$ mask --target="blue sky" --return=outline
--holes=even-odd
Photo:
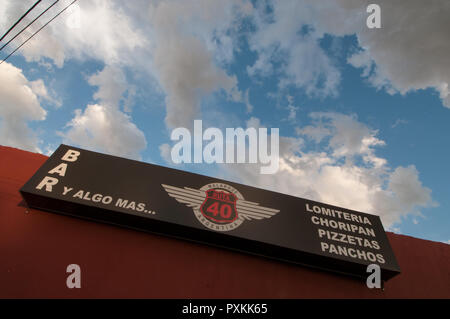
[[[380,1],[382,29],[367,29],[366,1],[344,6],[343,1],[315,4],[299,1],[268,2],[258,1],[157,1],[153,2],[81,1],[56,20],[0,66],[0,144],[48,154],[62,143],[232,180],[251,185],[380,215],[386,228],[403,234],[447,243],[450,239],[450,172],[448,168],[450,104],[450,47],[447,35],[449,6],[447,1],[411,1],[407,7],[399,2]],[[174,142],[170,140],[170,132],[176,127],[191,127],[194,119],[203,119],[203,127],[242,127],[257,126],[280,129],[281,169],[272,176],[260,176],[259,165],[207,164],[172,164],[167,154]],[[34,1],[3,0],[0,12],[0,30],[6,30]],[[2,59],[25,39],[28,34],[16,38],[0,55]],[[34,31],[70,1],[63,2],[30,29]],[[27,19],[31,19],[52,2],[43,1]],[[404,22],[396,20],[399,15],[405,16]],[[428,19],[419,19],[426,10]]]

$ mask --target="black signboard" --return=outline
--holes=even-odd
[[[386,280],[398,274],[400,270],[379,217],[372,215],[214,178],[80,149],[62,144],[23,187],[20,191],[27,204],[33,208],[99,221],[246,252],[295,263],[366,278],[368,264],[380,265],[382,278]]]

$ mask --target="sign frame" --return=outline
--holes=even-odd
[[[365,279],[369,275],[366,271],[368,264],[380,264],[382,280],[388,280],[401,272],[379,216],[364,213],[318,202],[202,175],[99,153],[62,144],[25,184],[19,191],[27,204],[31,208],[129,228],[233,250]],[[230,218],[227,206],[233,204],[239,218]],[[208,203],[208,207],[198,208],[203,195],[205,199],[201,205]],[[323,251],[327,244],[329,251]]]

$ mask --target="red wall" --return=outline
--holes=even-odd
[[[206,246],[58,215],[25,208],[18,190],[46,160],[46,156],[0,146],[0,298],[104,297],[177,298],[416,298],[450,298],[450,245],[389,233],[388,236],[402,270],[401,274],[387,282],[384,290],[367,288],[364,282],[334,274]],[[66,284],[66,266],[73,263],[81,266],[82,289],[67,289]]]

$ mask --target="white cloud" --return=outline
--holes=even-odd
[[[262,126],[261,125],[260,119],[259,119],[255,117],[251,117],[250,119],[246,121],[246,124],[247,128],[254,127],[252,128],[258,129]]]
[[[254,18],[257,32],[250,36],[251,49],[258,53],[258,59],[248,70],[251,75],[258,74],[264,76],[271,75],[278,72],[285,77],[279,84],[283,85],[294,85],[304,89],[308,94],[321,96],[336,95],[340,79],[340,73],[318,42],[327,34],[335,36],[356,35],[361,49],[348,58],[348,63],[358,68],[362,68],[362,76],[368,79],[369,83],[378,89],[385,89],[390,95],[398,92],[402,94],[419,89],[433,88],[439,93],[444,106],[450,107],[450,43],[447,32],[450,28],[450,2],[446,0],[432,0],[425,2],[421,0],[396,1],[380,0],[382,29],[370,29],[366,27],[366,20],[369,14],[365,11],[370,1],[349,0],[323,1],[287,0],[271,2],[272,12],[268,13],[265,2],[260,2]]]
[[[244,94],[244,102],[246,106],[246,111],[247,113],[251,113],[253,110],[254,106],[251,104],[249,94],[249,89],[247,89]]]
[[[221,168],[234,178],[244,183],[292,195],[311,199],[343,207],[380,215],[385,226],[391,228],[409,214],[419,214],[419,208],[432,205],[431,190],[423,186],[419,180],[418,173],[414,166],[398,167],[392,170],[385,159],[375,155],[376,148],[385,144],[377,138],[377,131],[370,129],[358,121],[356,117],[337,113],[312,113],[313,124],[306,129],[298,129],[301,137],[295,138],[280,137],[280,163],[278,172],[273,175],[265,175],[259,174],[258,165],[249,164],[239,165],[221,165]],[[324,150],[320,151],[305,148],[302,137],[310,141],[320,143],[326,143]]]
[[[167,144],[162,144],[159,146],[160,154],[160,155],[164,160],[165,161],[170,164],[174,164],[171,157],[171,149],[170,145],[166,143]]]
[[[350,157],[356,155],[363,155],[373,158],[373,147],[379,145],[385,145],[384,141],[380,140],[376,137],[377,131],[372,130],[362,123],[358,122],[355,115],[350,115],[352,116],[336,113],[324,113],[316,112],[309,115],[315,120],[319,120],[319,128],[323,125],[322,120],[330,121],[324,125],[329,129],[331,138],[329,142],[329,146],[333,151],[333,157]]]
[[[66,143],[79,145],[84,148],[96,150],[102,152],[134,159],[140,159],[140,152],[146,148],[147,143],[144,135],[131,120],[129,116],[115,108],[97,104],[87,106],[83,113],[79,108],[75,112],[75,117],[67,124],[68,130],[62,134]]]
[[[43,83],[42,79],[37,79],[39,80],[33,81],[31,83],[31,87],[33,91],[37,95],[40,97],[47,98],[49,97],[47,89],[45,86],[44,81]]]
[[[300,108],[298,106],[294,106],[293,101],[294,103],[294,99],[292,96],[288,95],[287,97],[288,105],[286,108],[288,111],[288,117],[285,119],[293,123],[295,123],[297,116],[297,112]]]
[[[154,48],[154,67],[158,78],[167,95],[166,102],[167,111],[166,124],[170,127],[190,127],[200,112],[200,103],[203,96],[222,89],[234,100],[241,100],[240,94],[237,89],[237,80],[236,76],[230,76],[215,63],[214,52],[215,46],[211,40],[215,37],[219,37],[219,43],[227,42],[229,47],[231,41],[225,32],[231,27],[234,20],[233,7],[233,2],[223,1],[179,1],[175,2],[162,2],[150,7],[150,20],[154,28],[156,44]]]
[[[86,148],[100,151],[115,155],[136,159],[140,159],[140,152],[146,148],[147,142],[144,134],[132,121],[131,117],[120,110],[119,105],[128,86],[125,76],[119,67],[106,65],[103,70],[95,74],[91,75],[88,79],[88,83],[99,88],[94,94],[94,98],[99,101],[99,104],[89,104],[83,112],[79,108],[75,112],[75,117],[66,125],[67,131],[61,134],[67,143],[76,144]]]
[[[31,82],[23,75],[22,70],[5,61],[0,67],[0,98],[0,143],[36,152],[41,152],[38,146],[39,142],[37,137],[28,126],[28,121],[43,121],[46,117],[46,112],[41,106],[38,97],[46,94],[47,91],[42,80]]]
[[[55,65],[61,68],[66,60],[72,58],[83,59],[88,58],[100,60],[108,64],[119,63],[131,63],[133,59],[132,51],[148,44],[147,40],[133,24],[132,18],[125,13],[122,7],[118,6],[118,2],[104,0],[78,1],[80,23],[75,29],[67,26],[68,14],[64,13],[43,29],[19,51],[29,61],[39,61],[44,57],[51,59]],[[68,4],[68,1],[62,1],[49,10],[39,21],[31,26],[28,33],[24,33],[11,43],[12,47],[21,43],[32,33]],[[3,1],[0,11],[0,16],[13,17],[23,13],[29,8],[30,4],[23,1]],[[46,2],[41,3],[27,18],[28,22],[52,3]],[[12,23],[11,17],[0,22],[3,30]]]
[[[296,114],[299,108],[300,107],[296,107],[292,105],[288,105],[287,110],[288,108],[289,114],[287,119],[292,122],[295,122],[296,118]]]
[[[366,27],[366,20],[369,14],[365,12],[367,7],[372,2],[368,0],[362,1],[353,0],[319,1],[313,3],[301,0],[297,1],[299,16],[298,20],[313,27],[313,38],[321,38],[325,33],[337,36],[356,34],[361,50],[349,57],[348,63],[358,68],[362,68],[362,76],[367,78],[369,82],[378,89],[384,89],[391,94],[398,92],[402,94],[419,89],[433,88],[438,91],[444,105],[450,108],[450,58],[450,43],[448,39],[448,31],[450,27],[450,2],[445,0],[432,0],[425,2],[421,0],[396,1],[384,0],[376,1],[381,8],[382,29],[370,29]],[[285,13],[288,18],[290,13]]]
[[[445,106],[450,107],[450,93],[449,89],[450,79],[450,43],[448,39],[448,31],[450,27],[450,3],[445,0],[433,0],[425,2],[418,0],[407,1],[407,4],[401,1],[391,1],[384,0],[377,2],[382,8],[382,29],[375,31],[364,28],[357,31],[359,43],[366,50],[355,55],[364,54],[371,58],[355,66],[370,68],[372,63],[376,66],[370,74],[364,74],[375,87],[404,94],[413,90],[429,88],[434,88],[439,92]],[[359,7],[355,4],[350,9],[349,14]],[[345,3],[341,0],[341,6]],[[351,57],[350,63],[354,62]]]
[[[394,122],[395,123],[391,125],[391,128],[395,128],[399,126],[400,125],[405,125],[409,123],[407,120],[402,119],[398,119]]]
[[[391,224],[399,220],[401,217],[411,213],[419,214],[418,207],[425,207],[432,204],[431,199],[431,190],[422,186],[422,185],[418,178],[418,173],[415,167],[411,165],[407,167],[397,167],[390,175],[388,181],[388,188],[384,191],[373,194],[373,202],[374,210],[380,213],[386,223]]]
[[[340,82],[340,73],[331,60],[319,45],[319,38],[305,30],[301,29],[311,22],[310,18],[305,12],[310,4],[306,5],[300,1],[293,1],[274,1],[271,6],[272,12],[268,15],[265,2],[260,2],[257,13],[253,16],[257,32],[249,36],[250,48],[258,53],[258,59],[248,70],[250,75],[270,76],[274,74],[280,73],[281,79],[279,83],[281,87],[292,85],[305,90],[308,95],[323,97],[337,95],[337,89]]]
[[[101,61],[108,65],[126,66],[136,72],[142,72],[157,79],[166,96],[167,117],[166,122],[169,127],[186,126],[201,112],[200,105],[203,97],[217,91],[224,90],[232,100],[244,102],[237,87],[237,77],[228,75],[221,66],[230,62],[233,58],[235,45],[239,26],[238,17],[248,14],[253,10],[249,1],[212,1],[208,0],[135,2],[131,5],[120,1],[96,0],[79,3],[79,14],[80,20],[77,28],[68,27],[65,21],[71,17],[63,15],[45,28],[20,51],[28,61],[41,61],[44,56],[61,68],[66,59],[93,59]],[[15,16],[27,9],[27,4],[8,0],[0,9],[0,16]],[[48,12],[50,16],[64,6],[57,5]],[[16,39],[18,44],[25,39]],[[0,23],[5,28],[7,23]]]
[[[297,128],[297,133],[304,135],[319,144],[325,138],[329,138],[327,142],[326,149],[331,150],[331,155],[335,158],[344,158],[348,164],[353,162],[354,156],[360,156],[365,163],[378,168],[383,168],[387,161],[374,155],[374,147],[385,145],[385,142],[376,137],[377,131],[369,129],[366,125],[357,121],[356,115],[346,115],[338,113],[326,112],[314,112],[309,115],[313,120],[314,124],[301,128]]]
[[[258,54],[257,61],[248,69],[251,75],[281,75],[279,87],[292,86],[304,89],[307,94],[314,96],[336,96],[340,81],[340,70],[319,44],[326,33],[337,36],[356,34],[363,50],[355,53],[347,60],[350,64],[363,69],[363,74],[376,88],[383,88],[392,93],[432,87],[438,91],[445,105],[450,105],[449,82],[449,42],[447,38],[449,3],[444,0],[430,0],[425,6],[422,0],[410,0],[406,6],[402,1],[380,0],[383,29],[370,31],[365,25],[367,1],[348,1],[340,0],[331,2],[298,0],[274,1],[271,5],[274,11],[268,14],[263,1],[254,9],[250,1],[211,1],[207,0],[137,2],[131,4],[118,1],[97,0],[78,2],[80,22],[77,28],[67,27],[68,16],[64,14],[45,28],[19,51],[28,60],[46,63],[45,56],[61,67],[67,59],[95,59],[122,69],[126,67],[155,77],[166,94],[167,113],[166,122],[169,127],[188,126],[200,113],[203,96],[222,90],[233,100],[245,103],[248,112],[252,110],[247,91],[243,98],[237,88],[237,78],[225,72],[225,66],[233,61],[235,51],[239,50],[240,17],[252,16],[256,33],[249,33],[250,48]],[[29,3],[5,0],[0,7],[0,27],[4,29],[29,7]],[[48,18],[62,8],[66,3],[60,3],[48,13]],[[129,100],[134,96],[133,90],[128,86]],[[108,95],[116,101],[120,97],[112,92]],[[130,101],[125,101],[124,110],[129,111]],[[290,108],[290,118],[294,117],[295,109]],[[19,37],[14,44],[20,43],[25,38]],[[42,25],[37,23],[32,32]],[[30,18],[37,14],[38,10],[31,14]],[[121,86],[117,92],[125,90]]]
[[[319,143],[325,138],[329,136],[330,136],[331,132],[330,129],[325,127],[319,123],[314,124],[316,125],[309,125],[301,128],[297,126],[296,130],[297,134],[302,135],[308,136],[308,138],[312,139],[314,142]]]
[[[143,61],[139,55],[139,51],[149,46],[150,39],[144,35],[141,28],[137,28],[132,16],[125,12],[127,7],[112,1],[98,0],[79,3],[80,21],[76,28],[66,26],[67,18],[64,14],[50,24],[24,46],[20,51],[27,61],[45,62],[46,57],[59,67],[63,66],[65,59],[95,59],[105,63],[105,69],[89,77],[88,84],[99,87],[93,98],[99,103],[87,105],[84,111],[76,109],[75,116],[67,125],[68,129],[61,134],[66,142],[109,153],[134,158],[140,158],[139,152],[146,148],[146,140],[144,135],[132,121],[130,116],[123,113],[118,107],[123,106],[124,111],[131,111],[132,100],[136,91],[134,87],[128,83],[123,68],[127,67],[139,67],[139,61]],[[0,16],[14,16],[27,9],[27,3],[18,4],[14,1],[6,1],[0,10]],[[33,89],[40,98],[50,101],[57,102],[39,80],[32,83]],[[46,21],[68,3],[62,3],[51,9],[41,21]],[[11,44],[20,43],[28,34],[24,34]],[[40,26],[38,22],[29,32],[35,31]],[[138,6],[146,11],[148,4]],[[31,15],[28,19],[33,19],[34,10]]]
[[[98,88],[93,97],[97,100],[101,101],[103,104],[114,107],[118,107],[128,86],[125,75],[119,67],[115,66],[106,65],[104,69],[95,74],[91,75],[88,79],[88,83],[93,86],[97,86]]]
[[[56,99],[54,92],[50,93],[45,85],[42,79],[39,79],[31,82],[30,81],[33,92],[40,98],[47,101],[57,107],[61,107],[62,103],[57,97]]]
[[[166,104],[167,111],[166,122],[169,127],[191,126],[194,119],[199,116],[201,96],[223,88],[230,93],[236,87],[237,81],[235,77],[229,77],[225,72],[214,66],[212,62],[212,56],[205,49],[199,40],[193,38],[189,39],[178,39],[171,43],[159,46],[155,53],[155,64],[160,74],[160,80],[162,85],[167,93]]]

